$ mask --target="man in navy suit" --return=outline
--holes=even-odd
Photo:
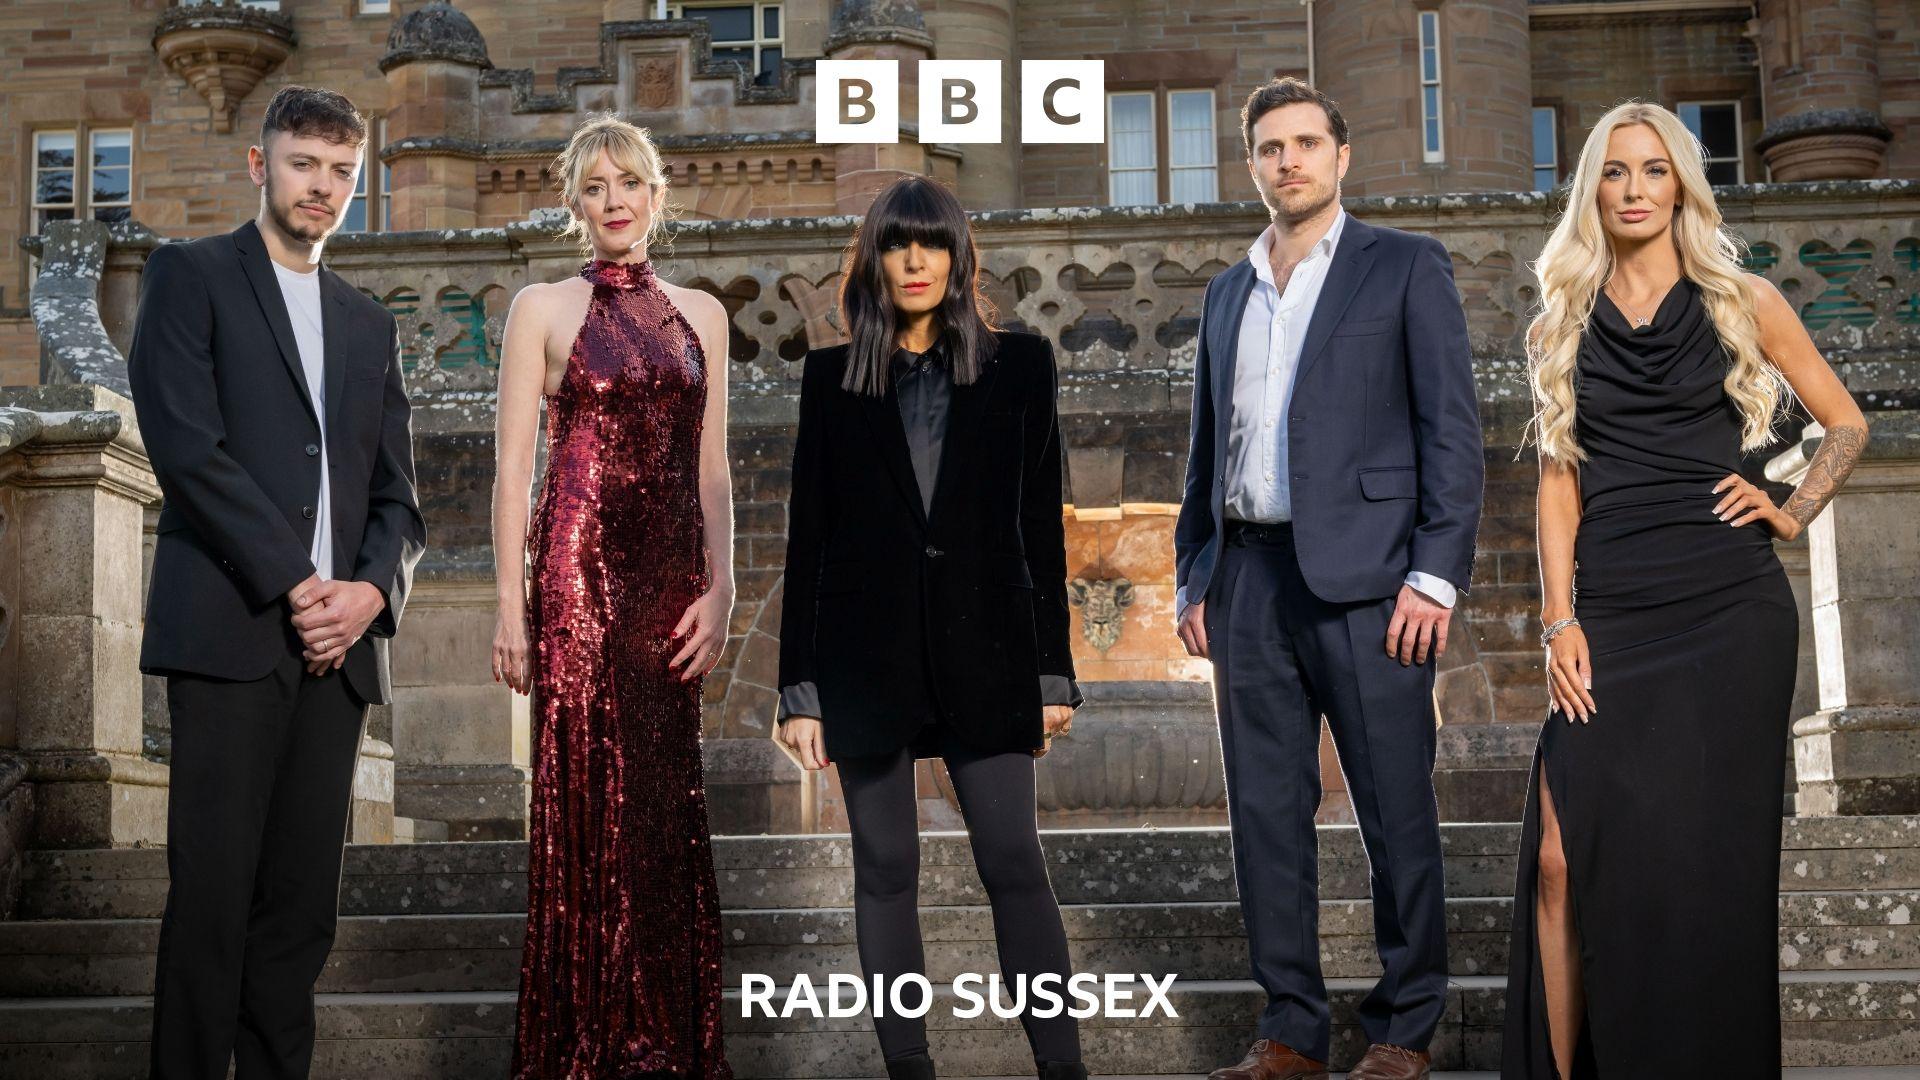
[[[1208,283],[1201,313],[1187,479],[1176,535],[1179,633],[1190,654],[1213,660],[1237,881],[1255,977],[1269,996],[1246,1060],[1212,1073],[1212,1080],[1325,1080],[1330,1038],[1329,1009],[1318,959],[1315,813],[1321,796],[1317,749],[1320,716],[1328,720],[1370,861],[1375,937],[1384,973],[1358,1010],[1370,1048],[1350,1075],[1358,1080],[1417,1080],[1430,1072],[1427,1048],[1443,1010],[1447,985],[1442,858],[1432,771],[1436,749],[1432,690],[1455,599],[1469,584],[1483,485],[1483,451],[1464,314],[1445,247],[1430,238],[1365,224],[1345,214],[1338,193],[1351,156],[1346,123],[1332,100],[1291,77],[1256,89],[1242,111],[1249,172],[1272,217],[1243,260]]]

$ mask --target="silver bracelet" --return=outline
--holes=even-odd
[[[1567,627],[1579,625],[1579,620],[1575,617],[1568,617],[1556,621],[1547,626],[1540,636],[1540,643],[1543,648],[1549,646],[1551,641]]]

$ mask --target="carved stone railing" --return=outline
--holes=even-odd
[[[1101,679],[1200,678],[1170,635],[1170,511],[1180,496],[1200,299],[1207,279],[1241,258],[1267,219],[1257,202],[1192,206],[994,211],[972,215],[987,292],[1007,325],[1045,334],[1058,349],[1068,478],[1070,573],[1129,577],[1137,596],[1116,645],[1084,656]],[[398,814],[448,822],[454,838],[515,835],[526,784],[525,700],[489,683],[484,655],[493,602],[488,500],[493,464],[493,406],[505,312],[525,283],[566,279],[580,267],[580,250],[558,236],[562,215],[545,212],[509,227],[340,236],[328,246],[328,264],[398,317],[413,398],[422,496],[433,537],[396,659],[395,762]],[[1539,719],[1538,656],[1528,629],[1537,606],[1530,464],[1514,459],[1529,406],[1520,342],[1538,289],[1530,269],[1559,210],[1550,196],[1529,193],[1348,200],[1347,209],[1366,221],[1436,236],[1450,251],[1471,337],[1488,441],[1488,501],[1470,603],[1443,666],[1438,694],[1457,762],[1443,754],[1443,811],[1456,819],[1511,819],[1524,788],[1527,746]],[[806,349],[841,340],[833,300],[853,217],[811,217],[687,223],[654,255],[666,278],[717,294],[730,312],[730,447],[734,463],[738,603],[726,653],[706,684],[707,730],[718,763],[713,779],[763,793],[729,828],[798,828],[806,813],[776,807],[785,766],[766,761],[784,546],[786,482],[800,368]],[[1779,285],[1856,398],[1873,412],[1910,407],[1920,386],[1920,182],[1871,181],[1721,188],[1722,211],[1752,249],[1751,267]],[[99,339],[126,342],[140,264],[155,240],[134,231],[110,234],[98,308],[105,325],[75,347],[67,322],[93,318],[74,297],[42,323],[53,378],[112,379],[116,357],[94,364]],[[48,259],[48,273],[84,280],[90,262]],[[1093,541],[1096,519],[1113,537]]]

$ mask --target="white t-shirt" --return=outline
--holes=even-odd
[[[319,273],[317,269],[307,273],[296,273],[269,259],[273,265],[290,318],[308,390],[320,423],[320,476],[310,556],[319,577],[324,580],[333,578],[332,526],[330,507],[330,489],[325,427],[326,412],[324,354]]]

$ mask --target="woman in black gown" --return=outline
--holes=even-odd
[[[1504,1078],[1778,1077],[1777,899],[1781,796],[1797,644],[1796,605],[1771,541],[1796,537],[1843,483],[1865,441],[1865,421],[1775,287],[1738,269],[1736,243],[1721,227],[1696,142],[1674,115],[1656,106],[1630,102],[1602,117],[1583,150],[1566,213],[1540,257],[1543,310],[1529,331],[1541,459],[1538,534],[1551,711],[1541,733],[1524,820],[1505,1011]],[[1737,474],[1742,452],[1764,446],[1790,386],[1827,433],[1800,489],[1782,508]]]

